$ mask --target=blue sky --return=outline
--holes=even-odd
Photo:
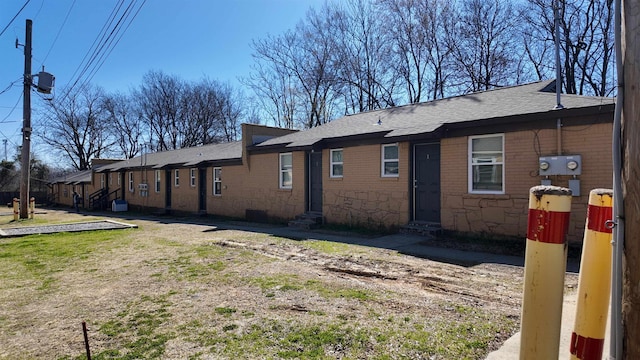
[[[161,70],[188,80],[197,80],[205,76],[239,86],[237,78],[247,76],[253,63],[250,44],[253,39],[261,39],[269,34],[278,35],[293,27],[304,18],[309,7],[319,8],[325,0],[146,0],[136,18],[91,81],[109,91],[126,91],[139,85],[144,74],[150,70]],[[0,37],[0,93],[15,81],[19,80],[8,90],[0,94],[0,140],[7,139],[8,158],[13,158],[15,146],[21,144],[22,108],[22,75],[24,68],[24,48],[15,49],[15,39],[24,44],[26,19],[33,20],[33,39],[32,74],[38,73],[45,65],[45,70],[56,77],[56,88],[64,88],[72,79],[118,1],[114,0],[30,0],[24,9]],[[5,27],[28,0],[1,0],[0,5],[0,32]],[[32,150],[37,158],[46,158],[46,150],[35,135]],[[32,121],[36,126],[38,120],[37,107],[43,103],[40,97],[32,93],[33,114]],[[4,144],[0,142],[0,158],[4,159]],[[124,0],[126,6],[132,0]]]

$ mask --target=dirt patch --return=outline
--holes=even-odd
[[[195,224],[127,219],[140,227],[136,230],[118,230],[93,239],[85,239],[82,234],[68,235],[76,246],[32,267],[36,256],[43,257],[45,243],[63,240],[42,235],[34,241],[33,252],[26,252],[18,239],[7,239],[0,243],[0,265],[4,269],[0,290],[0,358],[80,358],[84,351],[81,324],[85,320],[89,326],[92,353],[107,357],[182,359],[271,358],[419,358],[434,359],[483,358],[517,330],[520,310],[523,270],[518,267],[494,264],[484,264],[468,267],[407,256],[385,249],[309,240],[298,241],[276,237],[264,233],[233,230],[217,230],[212,223]],[[567,288],[575,287],[577,276],[567,274]],[[464,337],[472,338],[472,342],[462,342]]]

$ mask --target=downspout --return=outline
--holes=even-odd
[[[613,179],[614,200],[613,205],[613,257],[611,305],[610,326],[611,330],[610,341],[610,359],[614,360],[622,356],[624,329],[622,323],[622,263],[624,247],[624,203],[621,179],[622,161],[622,135],[621,120],[624,101],[624,72],[622,55],[621,33],[622,29],[621,8],[621,0],[615,0],[614,7],[614,28],[617,88],[617,94],[614,117],[612,145]]]

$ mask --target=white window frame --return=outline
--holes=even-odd
[[[340,149],[331,149],[329,154],[330,158],[330,177],[333,178],[343,178],[344,166],[344,152],[342,148],[338,148]],[[334,161],[333,156],[334,152],[340,152],[342,156],[342,161]],[[338,165],[342,167],[342,173],[340,174],[335,174],[334,171],[334,166],[335,166]]]
[[[111,173],[109,173],[108,183],[111,187],[113,184],[112,177],[113,173],[109,172]]]
[[[191,168],[190,171],[190,185],[191,187],[195,187],[196,185],[196,170],[195,168]]]
[[[133,173],[131,170],[128,174],[129,190],[129,192],[134,192],[134,180]]]
[[[213,188],[212,190],[213,196],[221,196],[222,194],[222,176],[221,178],[222,168],[220,167],[214,167],[212,172],[213,184]]]
[[[505,138],[503,133],[497,133],[488,135],[468,136],[468,192],[472,194],[505,194],[505,161],[504,163],[505,155]],[[474,166],[479,166],[481,165],[501,165],[502,167],[501,179],[502,189],[500,190],[496,190],[474,189]],[[493,138],[496,137],[501,137],[501,155],[502,161],[496,161],[492,159],[487,159],[487,162],[479,162],[473,163],[473,140],[481,138]]]
[[[179,169],[175,169],[174,172],[174,185],[175,187],[179,187]]]
[[[293,156],[291,152],[287,153],[280,153],[279,156],[279,189],[292,189],[293,181],[293,175],[292,171],[293,167]],[[283,164],[283,157],[290,156],[291,158],[291,164],[285,168]],[[284,184],[283,177],[284,173],[289,173],[289,177],[291,180],[291,184]]]
[[[398,143],[395,143],[391,144],[383,144],[381,147],[381,177],[399,177],[400,170],[399,163],[399,159],[400,151]],[[388,147],[396,147],[398,151],[398,157],[393,159],[385,159],[385,149]],[[385,164],[390,162],[396,162],[398,165],[398,173],[394,174],[387,174],[385,171]]]
[[[100,175],[100,188],[103,189],[105,188],[105,175],[106,174],[102,173]]]
[[[155,170],[155,176],[154,189],[156,193],[159,193],[161,189],[161,175],[162,171],[160,170]]]
[[[121,175],[119,172],[117,175],[117,185],[120,186],[121,184]]]

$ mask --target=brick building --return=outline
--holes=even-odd
[[[242,141],[156,153],[100,167],[93,175],[108,178],[106,182],[94,180],[93,184],[106,184],[105,194],[118,194],[134,208],[210,214],[257,219],[289,220],[299,214],[310,211],[320,214],[326,222],[359,226],[396,228],[413,221],[441,224],[444,230],[524,237],[526,233],[528,190],[541,182],[571,187],[574,191],[569,239],[578,242],[582,237],[589,191],[594,188],[612,187],[611,142],[614,102],[609,98],[562,95],[562,109],[556,109],[555,81],[546,81],[346,116],[319,127],[299,132],[256,125],[243,124]],[[120,178],[120,186],[111,181]]]

